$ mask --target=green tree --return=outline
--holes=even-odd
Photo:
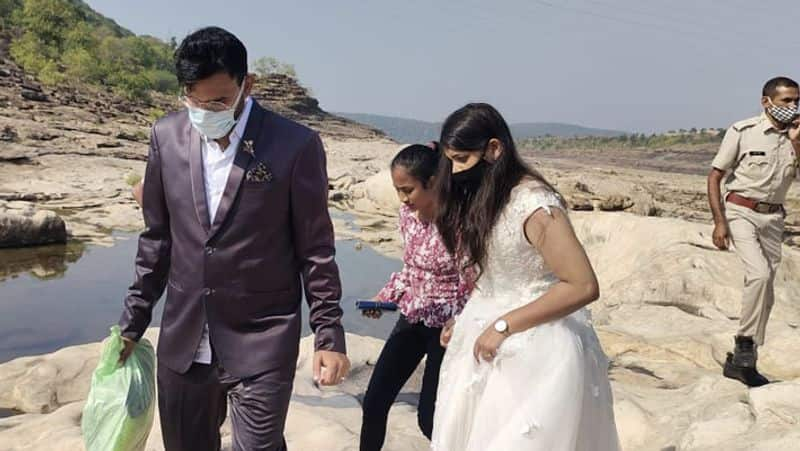
[[[10,27],[13,23],[13,17],[16,11],[22,8],[23,4],[22,0],[0,0],[0,30]]]
[[[62,83],[66,80],[66,74],[65,74],[62,66],[54,60],[48,60],[43,66],[39,73],[39,79],[46,84],[55,85]]]
[[[92,84],[103,84],[106,79],[106,74],[101,65],[99,64],[95,55],[85,48],[73,48],[64,53],[62,60],[66,69],[65,73],[68,78],[74,81]]]
[[[77,24],[78,16],[74,8],[68,3],[62,0],[25,0],[23,7],[15,11],[14,22],[20,25],[24,31],[22,36],[12,42],[10,51],[13,58],[26,69],[38,75],[43,82],[51,84],[58,83],[64,80],[65,76],[60,63],[60,59],[65,49],[67,37]]]
[[[27,70],[35,74],[39,74],[47,63],[52,60],[54,53],[44,45],[32,34],[26,33],[21,37],[13,41],[10,50],[11,55],[15,61]]]
[[[131,99],[145,99],[151,89],[150,81],[145,73],[137,72],[126,72],[116,72],[109,74],[108,81],[115,89],[120,94]]]
[[[148,79],[153,90],[165,93],[172,93],[177,94],[179,90],[179,85],[175,74],[169,71],[157,69],[153,69],[146,72]]]
[[[26,34],[32,35],[47,47],[51,47],[59,52],[64,50],[64,42],[69,31],[76,25],[78,18],[76,10],[68,3],[62,0],[25,0],[20,23]]]
[[[256,74],[263,77],[272,74],[282,74],[296,79],[297,75],[293,65],[284,63],[273,57],[262,57],[253,62],[253,69]]]

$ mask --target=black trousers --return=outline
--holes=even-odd
[[[363,402],[363,416],[360,443],[360,451],[379,451],[384,443],[389,411],[399,392],[413,373],[423,357],[427,356],[418,408],[418,424],[424,435],[430,439],[432,434],[434,413],[440,368],[445,350],[440,344],[441,328],[430,328],[421,323],[410,324],[405,317],[401,316],[386,343],[374,368]]]

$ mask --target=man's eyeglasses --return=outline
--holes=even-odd
[[[224,111],[233,107],[223,102],[217,101],[200,102],[187,95],[179,95],[179,100],[186,105],[191,107],[196,108],[202,109],[207,111],[216,112]]]
[[[185,90],[183,94],[178,97],[187,107],[197,108],[212,112],[222,112],[234,108],[239,102],[245,88],[245,83],[241,83],[235,100],[234,100],[232,105],[228,105],[227,103],[218,101],[212,101],[202,102],[195,99],[188,95]]]

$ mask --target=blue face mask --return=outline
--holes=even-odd
[[[211,111],[191,106],[187,103],[186,105],[191,123],[196,130],[208,139],[219,139],[227,135],[237,123],[235,116],[235,112],[244,89],[244,84],[243,82],[232,107],[219,111]]]

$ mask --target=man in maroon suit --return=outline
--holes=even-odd
[[[247,50],[237,38],[221,28],[208,27],[188,35],[176,51],[176,69],[186,109],[163,118],[154,125],[142,194],[142,205],[146,228],[139,239],[134,282],[127,294],[120,323],[127,344],[120,358],[124,362],[150,323],[153,306],[167,289],[158,348],[158,382],[159,404],[164,443],[167,450],[217,450],[220,446],[220,428],[230,403],[234,450],[286,450],[283,434],[299,349],[302,290],[310,308],[310,322],[315,335],[314,378],[324,386],[341,383],[349,369],[339,303],[341,290],[335,255],[333,228],[327,208],[327,179],[324,149],[316,132],[262,108],[249,95],[254,80],[247,72]]]

